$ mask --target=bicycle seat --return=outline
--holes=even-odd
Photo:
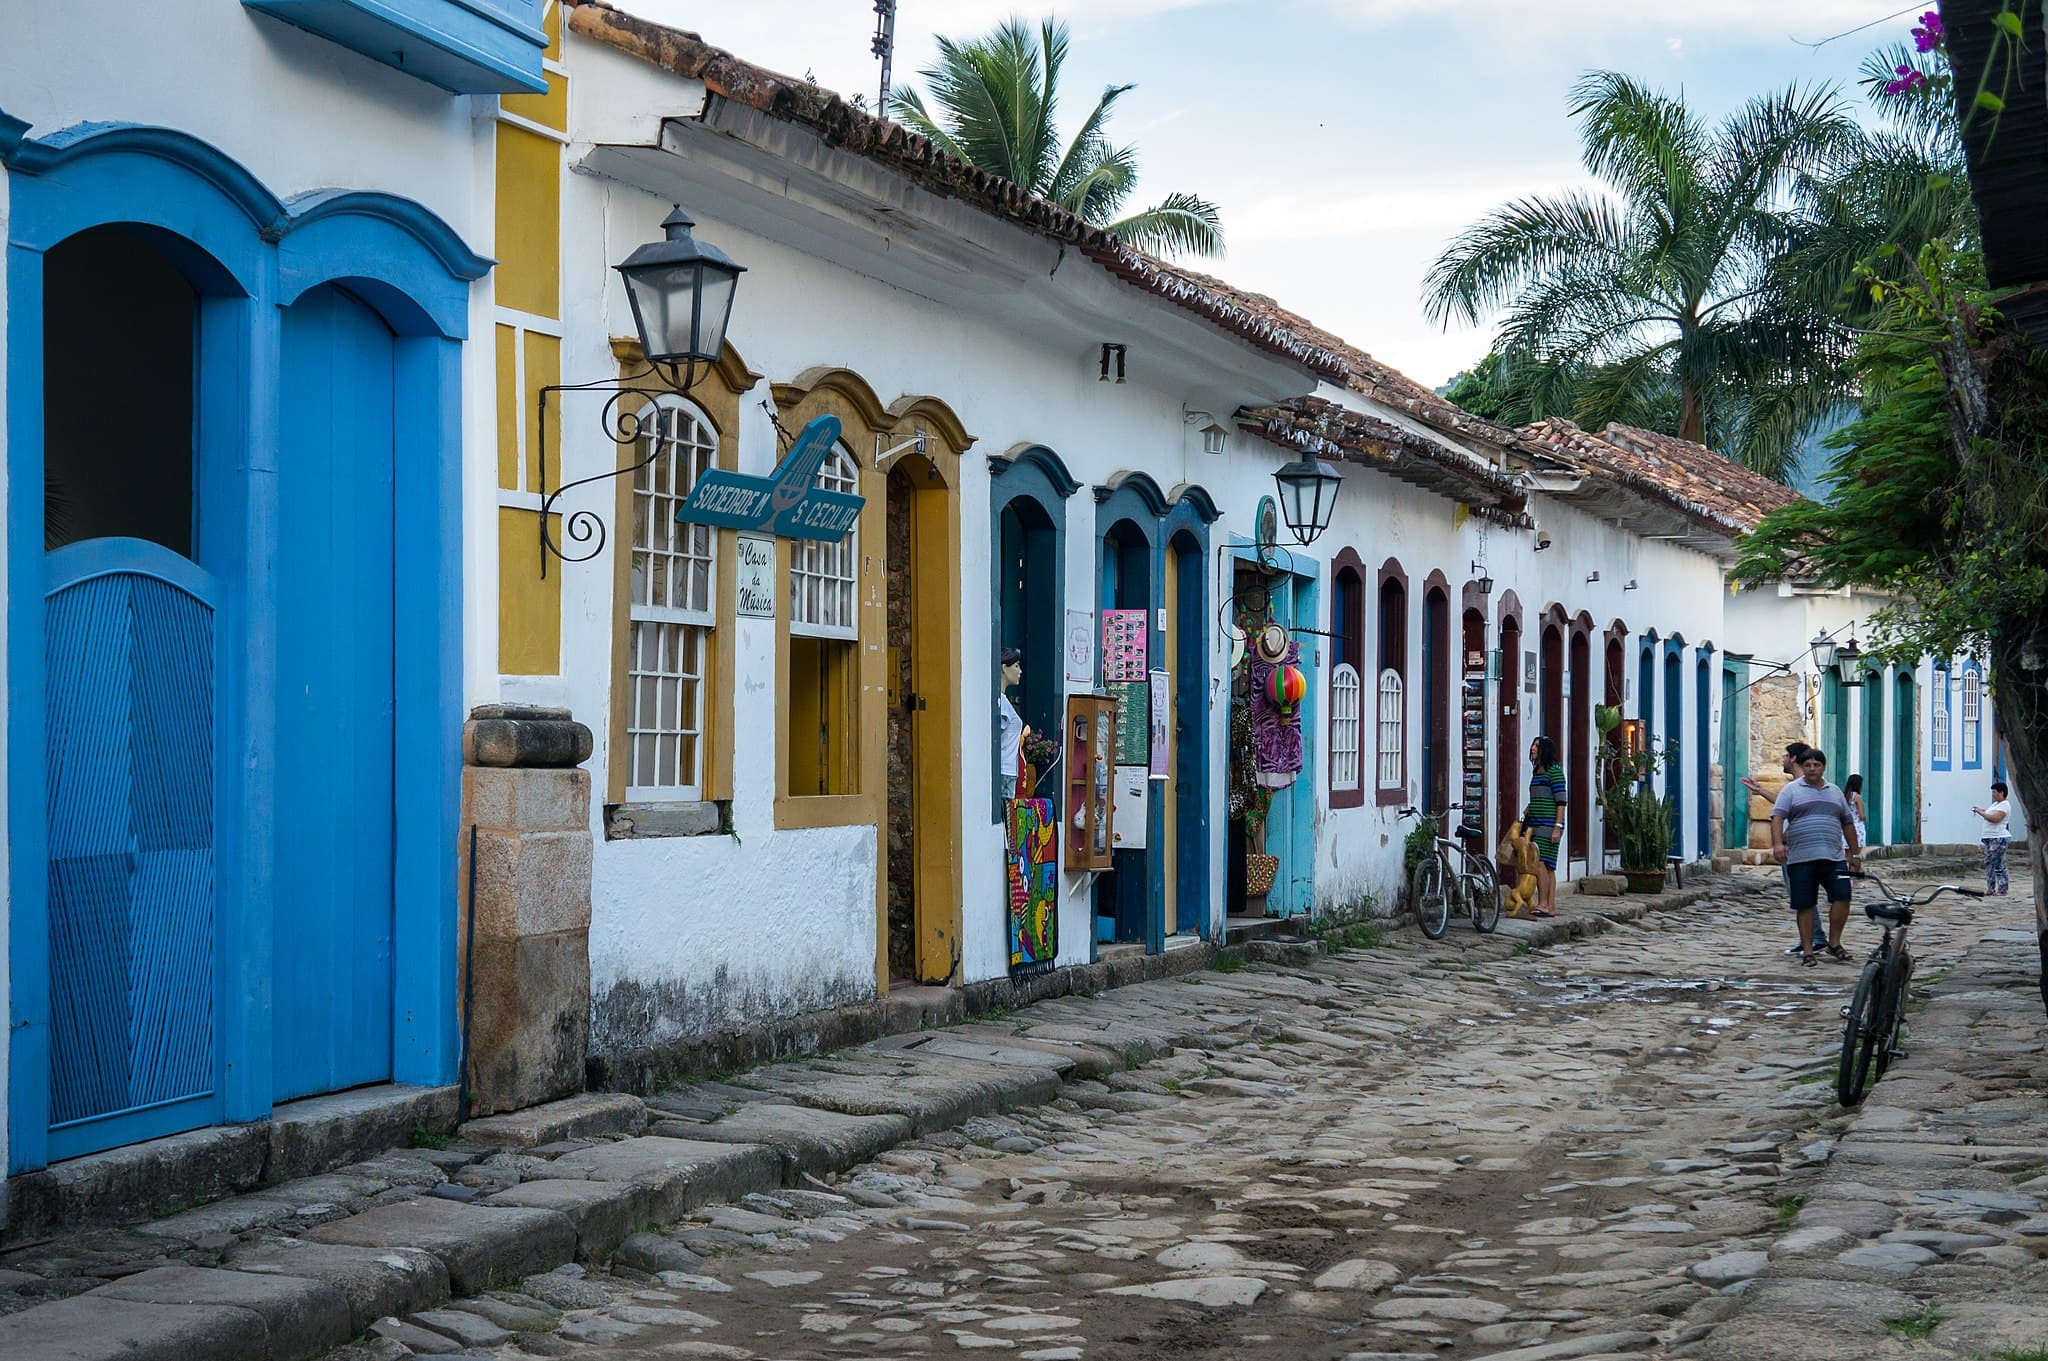
[[[1884,922],[1898,926],[1906,926],[1910,924],[1914,916],[1912,908],[1904,905],[1887,903],[1865,904],[1865,912],[1870,919]]]

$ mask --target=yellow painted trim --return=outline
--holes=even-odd
[[[839,398],[844,409],[834,413],[840,415],[843,426],[861,428],[868,437],[867,448],[855,444],[849,435],[849,443],[866,463],[872,461],[872,440],[874,435],[887,433],[893,427],[893,420],[869,384],[857,374],[845,369],[820,366],[807,370],[792,382],[774,384],[773,395],[777,408],[806,408],[806,403],[814,397],[822,399],[828,394]]]
[[[1162,850],[1164,861],[1163,929],[1166,936],[1177,934],[1178,840],[1177,761],[1179,743],[1170,737],[1167,743],[1167,779],[1156,787],[1156,796],[1162,800],[1164,833]],[[1178,579],[1181,555],[1169,544],[1164,552],[1162,656],[1153,663],[1155,669],[1171,669],[1179,658],[1178,642],[1180,628]],[[1174,703],[1177,689],[1170,676],[1167,690],[1169,706]],[[1176,731],[1175,716],[1170,707],[1166,729],[1170,735]]]
[[[956,458],[966,453],[976,441],[965,429],[958,417],[948,405],[937,398],[926,396],[914,397],[905,395],[889,406],[888,414],[892,420],[891,428],[886,433],[890,445],[908,437],[920,425],[939,438]]]
[[[714,559],[717,584],[714,628],[709,642],[704,715],[702,797],[707,800],[731,799],[735,736],[733,709],[736,686],[736,535],[724,529],[715,532]],[[617,478],[613,524],[621,540],[613,554],[612,665],[607,729],[610,743],[606,766],[607,801],[624,801],[628,773],[627,728],[631,699],[627,689],[630,666],[630,524],[633,511],[631,478]],[[738,467],[739,402],[758,380],[729,348],[714,371],[720,382],[703,382],[683,397],[702,413],[716,438],[715,465],[730,471]],[[624,377],[645,367],[637,339],[613,339],[612,347]],[[620,447],[621,466],[636,456],[630,447]],[[636,385],[666,387],[649,376]]]
[[[539,571],[538,511],[502,506],[498,508],[499,564],[499,669],[502,675],[559,675],[561,644],[561,573],[556,570],[543,579]],[[552,518],[559,534],[559,516]]]
[[[497,262],[492,275],[497,304],[543,317],[558,317],[561,240],[561,144],[515,125],[497,123],[495,159],[497,180],[494,233]]]
[[[499,324],[494,327],[495,378],[497,403],[498,487],[507,490],[518,490],[522,487],[519,448],[521,395],[522,391],[518,361],[519,332],[515,327]]]
[[[529,330],[521,332],[525,394],[526,447],[524,453],[524,486],[543,495],[553,489],[542,485],[539,465],[542,413],[538,390],[561,383],[561,338]],[[562,474],[563,446],[562,435],[563,403],[559,393],[556,400],[549,403],[545,415],[547,448],[554,451],[551,472],[557,488],[566,480]]]
[[[914,462],[902,470],[913,485],[911,558],[913,627],[912,688],[926,704],[913,721],[913,761],[917,776],[915,788],[916,932],[919,976],[925,979],[956,979],[962,946],[962,890],[959,816],[961,780],[959,727],[959,503],[953,488],[938,478],[924,484],[922,469]]]

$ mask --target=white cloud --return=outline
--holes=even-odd
[[[1590,183],[1575,167],[1520,166],[1468,172],[1432,181],[1404,174],[1398,181],[1320,182],[1312,193],[1279,193],[1252,198],[1230,197],[1227,227],[1232,245],[1286,241],[1327,240],[1429,230],[1443,240],[1505,202],[1533,194],[1548,194]]]

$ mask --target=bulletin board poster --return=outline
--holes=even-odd
[[[1149,709],[1150,683],[1141,677],[1131,681],[1113,681],[1105,684],[1105,690],[1117,699],[1114,751],[1114,763],[1119,766],[1149,766],[1151,737]]]
[[[1171,712],[1170,675],[1161,669],[1149,672],[1150,719],[1149,724],[1149,774],[1153,780],[1165,780],[1169,774],[1169,729]]]
[[[1096,682],[1095,671],[1096,654],[1095,619],[1092,612],[1068,609],[1066,615],[1064,655],[1065,663],[1065,678],[1069,683],[1091,689]]]
[[[1102,646],[1100,650],[1103,682],[1143,682],[1147,680],[1148,660],[1149,611],[1144,609],[1108,609],[1101,612]]]

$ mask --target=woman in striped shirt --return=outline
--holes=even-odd
[[[1532,915],[1539,917],[1554,917],[1556,913],[1556,866],[1565,823],[1567,800],[1567,783],[1556,742],[1548,736],[1539,736],[1532,741],[1529,753],[1532,769],[1528,807],[1524,816],[1524,826],[1534,839],[1540,861],[1538,872],[1538,900]]]

